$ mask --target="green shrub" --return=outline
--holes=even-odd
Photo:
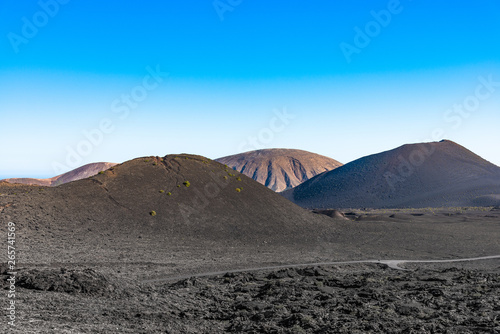
[[[155,166],[159,164],[156,162],[153,163],[154,167]]]
[[[149,162],[150,160],[149,159],[145,159],[144,162]]]
[[[168,192],[167,195],[170,196],[173,194],[170,192]]]
[[[183,183],[186,187],[190,187],[190,182],[188,181],[184,181]]]
[[[104,174],[104,171],[100,171],[100,172],[97,173],[99,174]]]
[[[227,176],[223,176],[224,179],[228,179],[228,177]]]
[[[182,186],[178,185],[176,186],[179,188]]]
[[[157,212],[156,214],[156,211],[151,211],[150,214],[152,216],[156,216]]]
[[[163,193],[164,193],[164,190],[161,190],[158,192]]]
[[[240,188],[236,188],[237,193],[238,192],[241,192],[242,189]]]
[[[238,176],[236,179],[236,180],[241,181],[242,181],[241,177]]]

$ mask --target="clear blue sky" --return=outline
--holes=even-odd
[[[500,1],[486,0],[460,2],[420,0],[382,1],[309,1],[217,0],[152,1],[43,0],[39,1],[0,1],[0,177],[49,177],[87,163],[102,161],[121,162],[140,156],[187,152],[215,158],[258,148],[282,147],[303,149],[329,156],[345,163],[366,155],[393,148],[406,143],[426,141],[442,137],[456,141],[500,166]]]

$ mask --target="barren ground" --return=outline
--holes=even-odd
[[[499,255],[500,211],[490,208],[448,208],[408,210],[344,210],[350,220],[330,219],[334,237],[316,243],[281,246],[263,242],[259,245],[228,244],[223,246],[210,242],[194,244],[168,243],[150,234],[95,231],[76,235],[71,230],[21,226],[17,233],[18,266],[16,298],[17,326],[12,330],[3,319],[0,329],[18,333],[216,333],[220,332],[295,333],[500,333],[500,259],[443,264],[411,263],[402,265],[409,271],[394,270],[379,264],[358,264],[255,271],[152,283],[146,281],[208,272],[303,263],[374,259],[447,259]],[[2,214],[3,227],[11,217]]]

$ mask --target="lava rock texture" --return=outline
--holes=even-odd
[[[59,273],[53,270],[31,271],[20,278],[18,306],[22,324],[13,333],[27,333],[32,329],[39,333],[77,332],[82,333],[339,333],[500,333],[500,268],[487,271],[462,268],[422,268],[411,271],[391,270],[378,265],[354,265],[295,268],[271,271],[232,273],[214,277],[202,277],[152,284],[138,282],[122,284],[123,294],[86,294],[83,287],[67,288],[66,278],[82,275],[101,285],[114,281],[95,272],[85,271]],[[56,283],[42,284],[48,276],[54,278]],[[29,307],[23,304],[24,300],[34,301]]]

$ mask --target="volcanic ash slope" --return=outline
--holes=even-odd
[[[490,163],[467,149],[451,141],[445,140],[437,142],[404,145],[395,149],[361,158],[329,172],[321,174],[290,190],[284,191],[283,195],[302,207],[313,208],[392,208],[411,207],[416,208],[429,207],[474,206],[492,206],[500,204],[500,167]]]
[[[331,228],[328,218],[308,212],[255,181],[219,163],[200,156],[186,155],[169,155],[163,158],[157,157],[139,158],[120,164],[92,177],[54,187],[42,187],[0,183],[0,205],[5,204],[4,214],[17,223],[21,231],[26,235],[34,227],[54,233],[54,237],[64,234],[76,239],[93,235],[100,239],[103,235],[132,237],[154,238],[170,245],[196,246],[203,242],[219,244],[247,245],[267,243],[279,245],[306,244],[316,241],[330,232]]]

